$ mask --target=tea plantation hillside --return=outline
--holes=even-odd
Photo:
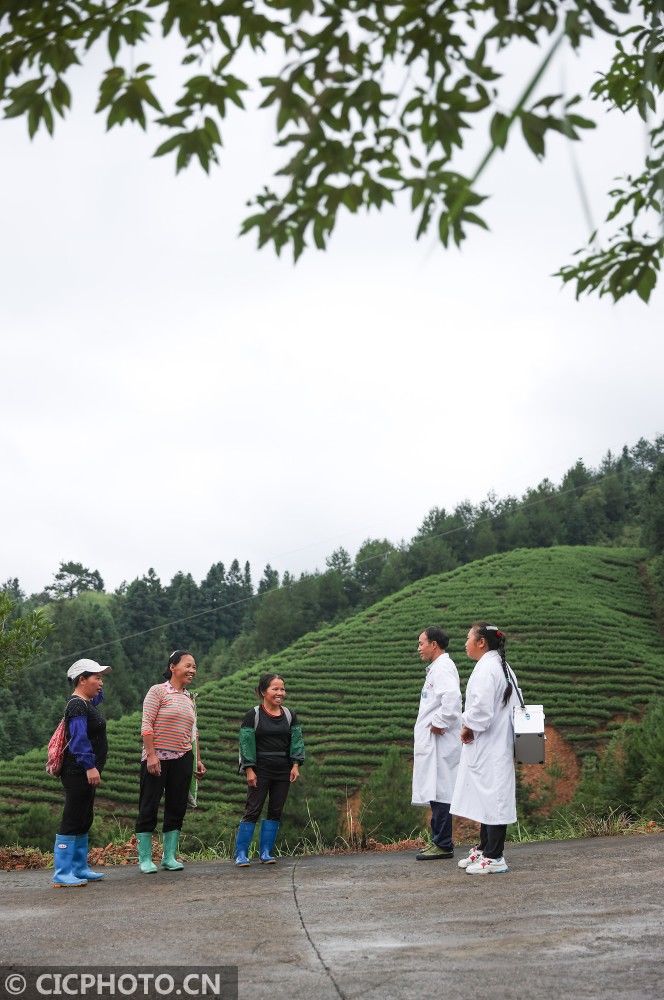
[[[582,754],[606,737],[617,720],[640,713],[653,695],[664,693],[664,644],[657,630],[641,574],[644,553],[636,549],[562,547],[553,549],[521,550],[490,557],[442,575],[424,579],[342,623],[305,636],[288,649],[238,673],[200,687],[198,702],[201,741],[208,774],[200,797],[202,809],[221,801],[240,806],[246,786],[237,773],[236,733],[242,714],[256,702],[252,692],[259,673],[268,669],[285,675],[290,705],[299,712],[309,753],[316,758],[328,785],[342,798],[346,790],[353,791],[379,762],[386,746],[396,741],[409,752],[423,674],[416,652],[417,634],[429,624],[442,624],[452,636],[450,651],[465,682],[472,666],[462,649],[469,624],[478,617],[491,618],[507,632],[509,657],[529,702],[544,703],[548,722],[558,726]],[[109,762],[98,798],[99,807],[132,819],[137,801],[140,715],[136,713],[109,724]],[[0,827],[36,802],[61,806],[61,784],[44,773],[44,751],[40,749],[0,764]],[[155,682],[159,681],[160,667],[155,666]]]

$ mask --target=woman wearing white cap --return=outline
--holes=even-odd
[[[54,846],[54,886],[78,886],[104,878],[103,874],[95,872],[88,867],[88,834],[92,824],[95,793],[100,781],[107,754],[106,722],[97,707],[103,698],[103,675],[111,671],[111,666],[102,666],[92,659],[79,659],[68,669],[67,675],[74,685],[73,693],[66,707],[64,717],[68,742],[60,775],[65,793],[64,811]]]

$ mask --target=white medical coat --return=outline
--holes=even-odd
[[[430,801],[451,802],[461,752],[460,733],[462,704],[459,677],[455,664],[448,654],[442,653],[429,665],[421,695],[419,711],[414,730],[414,756],[412,790],[412,805],[428,805]],[[430,725],[446,730],[442,735],[432,734]]]
[[[513,705],[519,703],[514,688],[507,706],[502,704],[506,683],[499,653],[494,650],[486,653],[478,660],[468,680],[462,723],[474,732],[474,742],[463,745],[457,779],[451,804],[451,813],[488,825],[506,825],[516,821],[515,773],[513,742]]]

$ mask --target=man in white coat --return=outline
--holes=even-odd
[[[455,664],[446,651],[450,639],[443,630],[434,626],[426,629],[419,635],[418,652],[421,660],[429,665],[421,695],[419,711],[414,730],[414,756],[412,794],[412,805],[431,805],[431,846],[416,855],[417,860],[452,859],[454,855],[450,807],[461,751],[460,733],[462,704],[459,677]]]

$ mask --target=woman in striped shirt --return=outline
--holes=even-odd
[[[163,794],[164,800],[162,868],[173,871],[184,868],[176,857],[180,833],[186,811],[193,767],[192,741],[195,737],[198,745],[194,704],[187,688],[196,676],[195,658],[188,651],[176,650],[171,654],[165,674],[165,683],[152,686],[144,698],[141,731],[144,746],[141,763],[139,813],[136,825],[140,870],[144,873],[152,873],[158,870],[152,859],[152,834],[156,828],[159,805]],[[196,777],[201,778],[206,770],[198,753],[196,765]]]

